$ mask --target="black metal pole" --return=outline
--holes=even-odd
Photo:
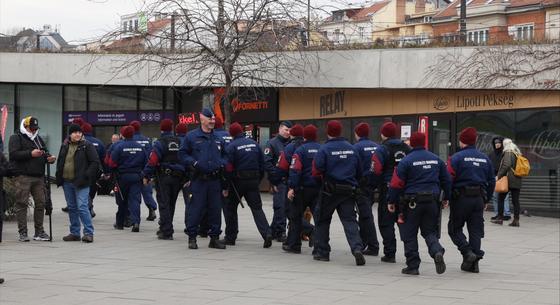
[[[460,15],[460,39],[462,43],[466,43],[467,34],[466,23],[466,9],[467,3],[466,5],[467,0],[461,0]]]

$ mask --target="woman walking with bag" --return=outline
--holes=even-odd
[[[507,138],[503,142],[504,149],[503,152],[504,154],[498,170],[497,179],[507,176],[508,187],[509,191],[504,193],[499,193],[498,200],[498,217],[494,220],[492,220],[493,223],[502,225],[504,218],[504,202],[508,192],[511,194],[511,197],[514,208],[514,219],[510,224],[510,226],[519,227],[520,204],[519,200],[521,185],[522,187],[522,178],[514,174],[515,166],[516,168],[517,156],[521,156],[521,152],[516,144],[513,143],[511,139]]]

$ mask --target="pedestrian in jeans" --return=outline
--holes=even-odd
[[[56,184],[63,187],[65,198],[67,202],[70,225],[70,234],[62,238],[65,241],[80,241],[80,230],[82,224],[83,226],[83,234],[82,241],[88,243],[93,242],[94,228],[93,229],[92,218],[89,209],[89,194],[91,182],[96,180],[96,175],[100,168],[100,162],[96,151],[92,143],[84,140],[82,131],[80,126],[74,124],[69,127],[69,136],[62,145],[59,154],[59,159],[57,163],[56,178]]]
[[[511,196],[514,209],[514,219],[510,225],[510,226],[519,227],[520,203],[519,201],[520,191],[522,184],[522,178],[514,175],[514,171],[517,160],[517,155],[521,155],[519,148],[511,140],[507,138],[503,140],[504,150],[503,158],[498,170],[497,179],[499,179],[507,175],[509,192]],[[502,225],[504,218],[504,203],[507,193],[500,193],[498,199],[498,217],[491,222]]]
[[[28,116],[21,121],[19,132],[11,136],[9,140],[9,152],[10,166],[15,176],[14,180],[16,203],[16,214],[18,225],[19,237],[19,241],[28,243],[29,239],[27,229],[27,213],[30,193],[34,201],[34,221],[35,229],[34,240],[43,241],[50,241],[49,235],[45,233],[43,225],[46,198],[44,180],[46,162],[53,164],[57,158],[47,153],[44,141],[39,135],[39,128],[38,121],[35,117]]]
[[[494,170],[496,178],[498,173],[501,162],[503,155],[503,142],[504,138],[499,136],[492,139],[493,151],[488,154],[488,158],[491,160]],[[510,211],[510,197],[508,193],[504,201],[504,215],[503,220],[511,220]],[[498,200],[499,194],[495,191],[492,198],[493,208],[494,213],[495,211],[495,216],[490,219],[493,220],[498,219]]]

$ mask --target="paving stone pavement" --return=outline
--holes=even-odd
[[[0,276],[7,280],[0,287],[0,304],[119,304],[245,304],[415,304],[443,305],[480,304],[560,304],[560,219],[521,216],[521,228],[499,226],[486,222],[486,236],[482,243],[487,256],[480,262],[481,274],[464,273],[459,270],[461,257],[449,238],[444,225],[442,242],[446,250],[447,272],[438,276],[424,243],[420,241],[422,264],[420,268],[421,275],[416,277],[401,275],[400,271],[404,264],[402,245],[399,241],[397,264],[381,263],[378,257],[366,257],[366,266],[356,267],[337,216],[333,217],[331,244],[333,250],[330,263],[313,261],[310,255],[311,249],[305,247],[300,255],[283,253],[280,244],[275,242],[271,249],[263,249],[249,210],[240,208],[240,233],[236,246],[229,246],[226,251],[207,248],[207,239],[199,238],[199,250],[188,250],[182,217],[184,209],[181,197],[178,202],[174,241],[161,241],[156,239],[157,222],[142,221],[140,233],[113,230],[112,226],[116,209],[113,197],[101,196],[94,201],[97,216],[94,220],[96,233],[94,243],[64,242],[60,239],[68,233],[68,216],[59,209],[65,205],[62,190],[55,190],[52,195],[55,207],[53,218],[53,242],[17,242],[17,225],[13,222],[4,223],[4,240],[0,245]],[[264,204],[268,219],[272,216],[271,196],[264,194]],[[488,219],[493,215],[488,212],[484,217]],[[148,210],[143,207],[144,219]]]

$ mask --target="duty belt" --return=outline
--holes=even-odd
[[[165,168],[161,170],[161,174],[169,176],[182,177],[184,176],[184,172],[178,171],[179,170],[174,170],[169,168]]]
[[[412,194],[405,194],[402,198],[402,199],[406,205],[407,204],[410,209],[415,209],[417,204],[429,204],[435,202],[435,197],[433,193],[431,192],[418,192],[420,193]]]
[[[205,174],[200,174],[196,175],[195,179],[206,180],[206,181],[211,180],[215,180],[220,178],[220,172],[218,171],[214,172]]]
[[[352,185],[329,182],[325,182],[323,186],[323,190],[328,193],[335,194],[350,195],[354,195],[356,192],[356,187]]]
[[[462,187],[458,189],[461,196],[462,195],[468,197],[482,197],[482,191],[481,187],[477,185],[478,186],[468,186]]]

